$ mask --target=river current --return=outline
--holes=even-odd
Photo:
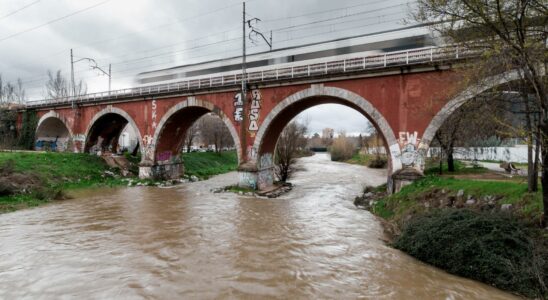
[[[227,193],[212,193],[211,189],[233,184],[237,181],[237,173],[224,174],[205,181],[168,188],[142,187],[77,191],[72,199],[36,208],[0,215],[0,299],[259,299],[272,298],[297,299],[513,299],[517,297],[481,283],[451,275],[420,262],[399,251],[386,246],[380,223],[369,212],[355,208],[352,201],[365,184],[374,185],[384,182],[386,175],[384,171],[329,161],[328,156],[319,154],[312,157],[301,159],[293,178],[294,190],[278,199],[264,199]]]

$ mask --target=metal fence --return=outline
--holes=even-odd
[[[334,74],[340,74],[391,67],[458,59],[471,56],[473,53],[469,51],[463,52],[456,46],[444,46],[407,50],[356,58],[280,68],[275,68],[247,73],[247,82],[252,83],[267,82],[319,76]],[[186,80],[174,83],[124,89],[107,92],[92,93],[80,96],[34,101],[27,103],[26,108],[33,108],[64,104],[76,104],[80,103],[121,100],[133,97],[157,95],[180,92],[189,92],[194,90],[239,85],[242,79],[242,73],[230,75],[214,76],[205,78]]]

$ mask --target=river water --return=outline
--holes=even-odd
[[[228,193],[214,194],[210,189],[235,183],[237,176],[234,172],[205,181],[165,189],[144,187],[78,191],[74,199],[0,216],[0,299],[91,299],[192,299],[263,298],[310,299],[325,298],[356,299],[515,299],[511,295],[477,282],[453,276],[424,264],[384,244],[381,225],[369,212],[355,208],[352,203],[353,196],[358,194],[364,184],[381,184],[385,178],[385,172],[352,165],[330,162],[325,154],[299,160],[299,171],[293,177],[294,190],[278,199],[261,199]]]

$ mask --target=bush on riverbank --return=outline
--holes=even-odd
[[[548,261],[548,250],[539,242],[535,243],[532,232],[508,213],[476,212],[469,210],[448,209],[440,210],[417,216],[407,223],[400,237],[396,239],[394,246],[425,262],[441,268],[451,273],[488,283],[498,288],[516,292],[529,297],[539,297],[546,294],[545,284],[548,283],[547,273]]]
[[[528,194],[525,181],[512,179],[491,181],[485,180],[460,179],[430,175],[405,187],[398,193],[390,195],[371,189],[364,191],[364,195],[356,199],[356,204],[387,220],[383,223],[388,237],[396,237],[396,247],[424,261],[456,274],[483,281],[501,288],[529,296],[539,294],[547,283],[548,241],[548,233],[540,228],[542,217],[542,192]]]
[[[329,149],[331,156],[331,161],[338,161],[343,162],[348,160],[352,158],[355,152],[355,147],[353,143],[347,138],[343,134],[334,140],[333,143]]]
[[[190,176],[194,175],[200,178],[206,179],[212,176],[237,170],[238,164],[238,159],[235,151],[229,151],[220,153],[210,152],[200,152],[184,153],[182,156],[185,169],[185,174]]]

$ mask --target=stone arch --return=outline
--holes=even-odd
[[[470,87],[451,100],[436,114],[427,127],[419,144],[419,150],[424,157],[429,149],[430,144],[439,128],[441,127],[450,115],[465,103],[484,92],[502,85],[519,79],[519,75],[517,71],[511,71],[506,73],[488,78],[484,82]]]
[[[311,88],[303,90],[291,95],[275,106],[263,121],[256,135],[253,147],[253,153],[249,159],[256,164],[260,172],[262,167],[261,156],[270,151],[273,151],[279,135],[287,123],[299,113],[306,109],[317,105],[331,103],[341,104],[355,109],[361,113],[370,120],[383,137],[387,148],[387,152],[390,157],[389,166],[389,177],[395,172],[402,168],[401,157],[401,150],[394,132],[385,118],[369,101],[357,94],[344,89],[333,87],[329,87],[322,85],[312,85]]]
[[[142,157],[144,157],[144,148],[142,144],[143,140],[139,128],[131,116],[124,110],[108,105],[106,108],[96,113],[87,126],[85,137],[84,152],[89,152],[91,147],[94,145],[96,136],[101,135],[101,128],[97,127],[102,125],[100,120],[106,121],[110,120],[116,122],[115,131],[111,132],[110,140],[117,143],[119,136],[126,125],[131,126],[136,135],[140,145],[139,149],[141,153]]]
[[[194,97],[188,97],[188,99],[179,103],[168,110],[164,115],[158,124],[151,142],[148,147],[146,157],[146,161],[157,163],[159,154],[164,150],[173,152],[173,148],[180,148],[182,140],[186,131],[194,122],[207,113],[211,112],[219,116],[228,129],[232,138],[233,138],[237,153],[238,161],[241,162],[242,158],[242,152],[239,134],[228,116],[218,107],[208,101],[200,100]],[[162,135],[166,129],[173,129],[177,131],[175,138],[171,138],[171,145],[166,145],[166,140],[162,140]],[[172,122],[179,120],[183,122],[182,126],[178,126]]]
[[[44,149],[44,142],[49,143],[51,148],[51,143],[55,142],[55,148],[59,151],[69,151],[71,150],[76,151],[73,138],[73,134],[71,129],[64,117],[63,117],[58,113],[54,111],[50,111],[42,116],[39,120],[36,127],[35,148],[36,150],[40,150]]]

